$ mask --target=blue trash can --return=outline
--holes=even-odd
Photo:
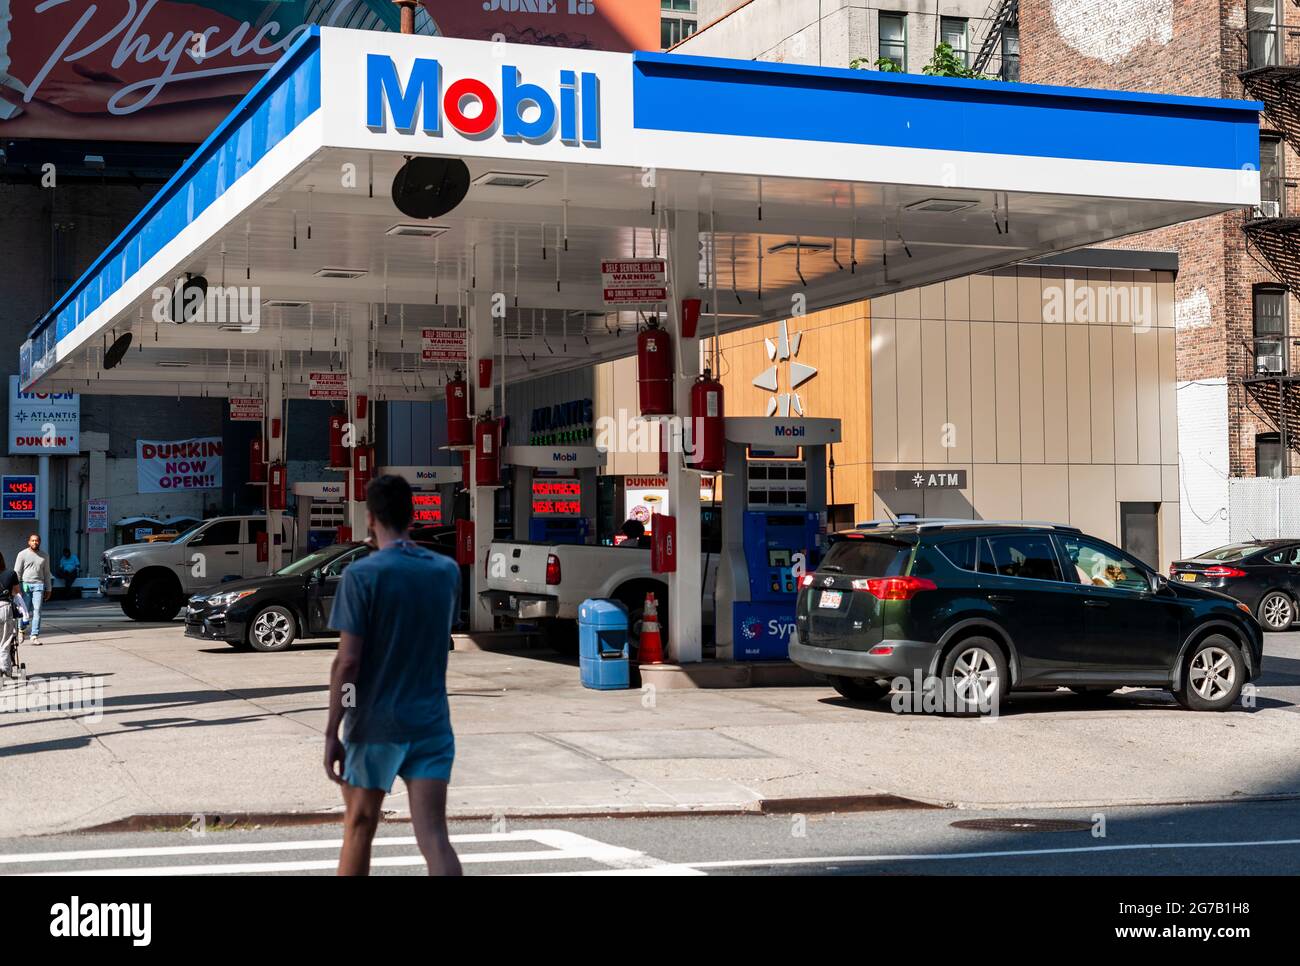
[[[630,687],[629,632],[629,617],[624,605],[616,601],[603,599],[588,599],[581,604],[579,610],[579,647],[581,683],[587,688],[603,690],[626,689]]]

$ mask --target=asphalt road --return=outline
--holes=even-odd
[[[942,875],[1295,875],[1300,873],[1300,801],[1241,804],[1088,810],[1054,810],[981,812],[947,809],[906,810],[838,815],[722,816],[457,823],[451,829],[467,875],[933,874]],[[11,875],[169,875],[332,874],[342,829],[337,825],[294,827],[72,835],[0,840],[0,873]],[[381,827],[374,852],[375,874],[423,874],[423,865],[408,824],[393,822]],[[1039,819],[1080,824],[1079,830],[1030,831],[1024,823]],[[954,827],[954,821],[1011,820],[1009,828],[989,831]]]

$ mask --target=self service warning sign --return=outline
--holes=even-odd
[[[664,259],[644,259],[640,260],[603,260],[601,266],[604,304],[633,304],[658,302],[667,300],[666,277],[666,265]]]

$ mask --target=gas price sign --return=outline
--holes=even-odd
[[[8,520],[20,520],[35,519],[37,515],[37,476],[3,476],[0,480],[0,518]]]
[[[532,515],[537,516],[581,516],[581,483],[576,480],[550,479],[535,479],[532,484]]]
[[[417,524],[430,525],[440,525],[442,521],[442,494],[415,492],[413,496],[414,513],[413,522]]]

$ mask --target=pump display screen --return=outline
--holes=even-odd
[[[581,485],[578,480],[562,479],[534,479],[532,483],[531,513],[535,516],[581,516]]]
[[[5,519],[35,519],[37,515],[37,476],[4,476],[0,488],[0,515]]]
[[[788,548],[781,548],[779,549],[769,549],[768,554],[768,566],[773,568],[790,567],[792,558],[792,551]]]
[[[442,494],[417,492],[412,494],[414,510],[413,523],[428,525],[440,525],[442,521]]]

